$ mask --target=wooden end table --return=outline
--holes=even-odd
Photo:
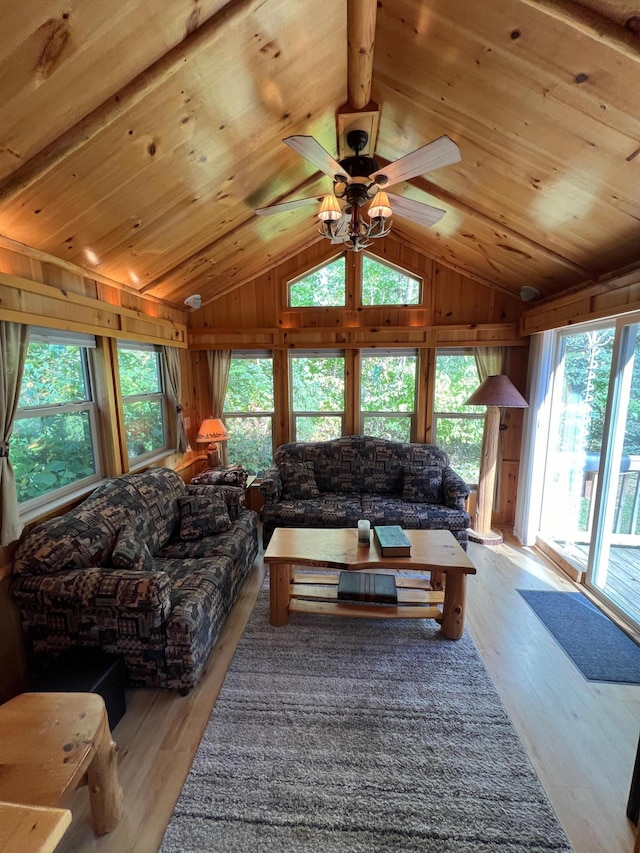
[[[0,705],[0,802],[33,806],[58,807],[75,788],[83,784],[88,785],[94,831],[98,836],[109,832],[119,823],[123,807],[123,793],[118,780],[116,746],[112,740],[105,704],[101,696],[91,693],[23,693]]]
[[[373,532],[370,546],[359,546],[356,528],[327,529],[323,528],[276,528],[264,555],[264,562],[270,566],[270,622],[277,627],[289,623],[289,614],[295,612],[375,618],[432,618],[440,622],[442,635],[449,639],[460,639],[464,626],[467,575],[476,573],[475,567],[449,530],[404,530],[411,543],[411,557],[382,557]],[[338,574],[319,574],[295,572],[295,566],[309,566],[346,571],[377,570],[384,569],[429,573],[431,578],[396,577],[399,603],[390,605],[337,601]]]

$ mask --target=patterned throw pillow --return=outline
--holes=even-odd
[[[220,466],[214,469],[207,469],[201,472],[191,480],[191,483],[197,485],[225,485],[246,487],[248,477],[247,473],[241,465],[236,464],[234,465]]]
[[[232,524],[228,511],[224,495],[216,492],[206,495],[194,494],[178,498],[181,516],[179,538],[185,540],[196,540],[208,535],[225,532],[231,528]]]
[[[310,462],[301,462],[299,463],[287,462],[278,464],[278,470],[279,470],[283,485],[283,490],[282,497],[286,500],[310,499],[319,497],[319,492],[315,478],[314,463]]]
[[[441,502],[440,494],[442,481],[442,472],[440,467],[418,464],[403,465],[403,488],[402,499],[409,502],[437,504]]]
[[[111,559],[113,565],[117,568],[149,572],[153,572],[155,568],[155,562],[144,540],[129,526],[124,526],[119,532]]]
[[[233,521],[237,519],[244,508],[244,489],[238,486],[218,485],[194,485],[193,482],[187,486],[188,494],[193,495],[209,495],[216,493],[223,495],[226,504],[230,519]]]

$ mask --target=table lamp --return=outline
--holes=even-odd
[[[195,443],[208,443],[207,451],[207,462],[210,467],[216,467],[220,465],[221,461],[219,443],[228,440],[229,435],[224,424],[221,419],[210,416],[202,421]]]
[[[468,531],[469,540],[486,545],[497,545],[503,542],[502,534],[491,529],[491,521],[494,497],[500,426],[500,408],[527,408],[528,404],[506,375],[489,375],[466,401],[464,405],[483,405],[487,407],[485,418],[477,497],[477,502],[474,529]]]

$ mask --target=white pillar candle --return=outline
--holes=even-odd
[[[358,521],[358,538],[359,544],[363,544],[370,545],[370,523],[367,519],[362,519]]]

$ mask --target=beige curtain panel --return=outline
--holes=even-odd
[[[28,326],[4,321],[0,321],[0,517],[0,545],[7,545],[19,538],[24,528],[19,516],[15,479],[9,455],[10,441],[20,393],[20,389],[28,345],[29,330]]]
[[[228,384],[232,352],[231,350],[214,350],[207,352],[209,372],[212,407],[211,415],[215,418],[221,418]],[[228,456],[226,442],[220,442],[220,456],[223,464],[227,464]],[[206,416],[209,413],[202,413]]]
[[[182,387],[182,378],[180,366],[180,353],[176,347],[163,346],[163,361],[166,392],[171,410],[171,416],[169,420],[169,443],[179,452],[185,452],[188,447],[188,439],[185,427],[181,401]]]

